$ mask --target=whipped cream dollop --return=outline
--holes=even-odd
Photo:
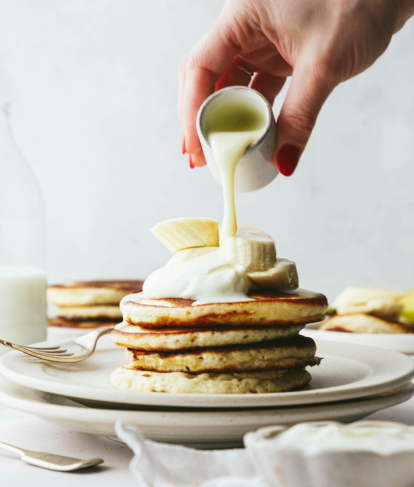
[[[282,446],[299,448],[308,452],[314,452],[322,450],[367,450],[382,454],[386,454],[399,451],[414,450],[414,427],[399,423],[389,422],[364,421],[346,425],[337,423],[304,423],[296,425],[268,439]]]
[[[174,298],[189,299],[193,300],[192,306],[214,303],[249,301],[253,300],[248,294],[251,288],[286,292],[298,288],[298,277],[295,262],[276,258],[276,250],[274,241],[268,234],[257,229],[241,225],[235,236],[224,236],[220,231],[219,246],[209,246],[189,248],[177,251],[166,265],[152,273],[144,283],[143,290],[145,298],[152,299]],[[186,235],[187,229],[182,230],[180,225],[173,225],[175,221],[168,221],[163,223],[164,227],[170,225],[176,233],[182,233]],[[196,229],[202,234],[204,228],[200,223]]]
[[[219,249],[195,258],[187,262],[171,263],[153,272],[146,280],[143,287],[143,296],[156,299],[176,297],[196,300],[192,305],[197,305],[218,302],[228,302],[251,301],[247,294],[251,286],[246,276],[246,272],[243,266],[233,264],[224,258]]]

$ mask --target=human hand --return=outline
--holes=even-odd
[[[414,0],[228,0],[215,24],[182,61],[179,73],[179,108],[180,122],[183,132],[183,153],[189,153],[190,166],[203,166],[205,161],[196,130],[196,118],[198,110],[206,98],[215,90],[234,85],[250,86],[263,94],[272,103],[282,88],[287,77],[293,76],[278,121],[278,136],[273,158],[276,167],[284,176],[290,176],[294,171],[309,139],[319,113],[328,96],[338,84],[355,76],[370,67],[386,49],[392,37],[414,13]],[[245,68],[256,73],[253,77],[231,64],[233,61]]]

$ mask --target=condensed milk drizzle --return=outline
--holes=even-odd
[[[266,116],[262,108],[252,100],[242,97],[233,99],[225,100],[211,111],[206,122],[205,130],[206,136],[211,146],[215,161],[220,171],[222,180],[224,204],[224,214],[222,226],[222,233],[227,236],[234,236],[237,231],[237,225],[234,194],[234,182],[236,169],[240,159],[247,148],[262,137],[266,129]]]

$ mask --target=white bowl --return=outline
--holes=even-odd
[[[414,427],[392,422],[370,421],[363,421],[346,425],[328,421],[324,422],[306,423],[310,425],[324,427],[336,424],[342,428],[360,428],[368,425],[380,432],[382,428],[399,427],[410,430],[411,439],[402,447],[403,441],[389,448],[381,449],[380,442],[371,448],[366,447],[356,441],[351,447],[349,439],[341,439],[335,447],[324,445],[324,441],[316,442],[312,445],[305,441],[302,443],[298,441],[296,445],[289,445],[278,443],[278,436],[289,428],[281,426],[263,428],[245,435],[244,442],[255,465],[260,473],[272,487],[414,487]]]

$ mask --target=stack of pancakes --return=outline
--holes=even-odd
[[[100,281],[68,282],[61,284],[48,286],[47,293],[47,303],[56,305],[56,318],[49,319],[49,326],[56,327],[78,329],[92,329],[107,326],[115,325],[122,320],[122,314],[119,308],[119,303],[123,296],[132,292],[141,290],[143,281],[130,280],[120,281],[110,280]]]
[[[298,290],[290,293],[253,291],[249,295],[255,301],[204,304],[192,306],[194,300],[173,298],[167,299],[145,299],[141,293],[128,296],[120,303],[124,319],[124,328],[112,330],[112,339],[116,345],[126,348],[127,365],[118,368],[111,376],[111,384],[118,389],[176,393],[260,393],[289,391],[305,385],[312,379],[305,367],[319,364],[320,359],[315,356],[316,346],[312,339],[299,335],[299,331],[307,324],[322,320],[328,303],[324,295]]]

